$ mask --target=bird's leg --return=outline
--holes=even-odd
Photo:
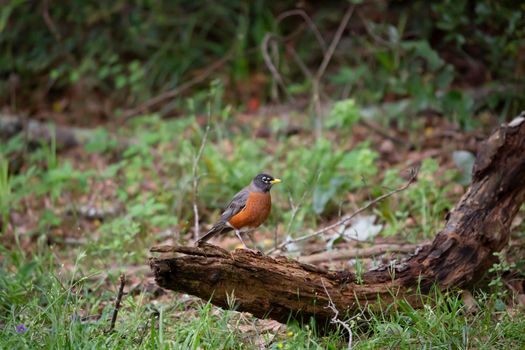
[[[243,245],[246,250],[250,251],[255,254],[261,254],[261,252],[255,249],[255,250],[248,247],[245,242],[244,242],[242,238],[239,230],[235,230],[235,232],[237,236]]]
[[[250,250],[251,250],[246,244],[243,240],[242,238],[239,230],[235,230],[235,233],[236,235],[243,245],[245,249]]]
[[[253,246],[254,244],[255,249],[252,249],[247,246],[243,240],[241,236],[241,234],[239,230],[235,230],[237,236],[243,245],[245,249],[257,255],[261,255],[263,254],[262,251],[258,250],[253,237],[251,234],[253,234],[253,230],[251,231],[247,231],[248,236],[252,242]]]

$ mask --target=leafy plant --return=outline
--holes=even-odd
[[[329,116],[327,120],[327,127],[343,127],[351,129],[352,126],[359,121],[360,116],[360,112],[358,107],[353,99],[346,99],[348,100],[337,101],[332,108],[330,112]]]
[[[495,274],[495,277],[490,281],[489,286],[493,287],[498,298],[496,301],[496,306],[498,309],[498,311],[503,311],[501,306],[505,307],[505,305],[501,299],[506,296],[507,292],[504,288],[503,278],[502,275],[508,272],[515,268],[515,264],[508,262],[505,254],[501,252],[493,253],[498,258],[498,262],[494,263],[488,272]]]

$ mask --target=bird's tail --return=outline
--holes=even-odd
[[[218,222],[205,234],[197,240],[196,244],[198,245],[199,244],[207,241],[214,236],[226,230],[230,230],[231,228],[227,226],[225,222]]]

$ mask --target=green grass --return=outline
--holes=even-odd
[[[449,292],[445,294],[436,291],[428,296],[421,297],[425,304],[422,309],[416,310],[405,301],[401,300],[391,307],[388,314],[374,314],[370,317],[369,328],[366,339],[355,348],[369,349],[386,347],[386,348],[461,349],[474,348],[478,349],[513,348],[518,349],[525,339],[522,332],[525,322],[515,314],[513,318],[509,313],[497,312],[494,307],[494,298],[480,292],[475,299],[479,309],[476,313],[470,313],[468,308],[464,304],[459,292]],[[513,311],[518,313],[518,308]]]
[[[2,247],[3,262],[0,271],[0,319],[3,330],[0,337],[0,345],[5,349],[64,348],[132,348],[143,349],[258,348],[259,343],[270,349],[338,349],[345,346],[347,340],[343,332],[336,331],[328,335],[319,335],[314,324],[304,325],[290,324],[276,334],[272,331],[259,332],[257,321],[249,316],[242,316],[234,311],[219,311],[204,301],[167,297],[157,300],[145,292],[125,296],[114,333],[108,332],[116,286],[109,287],[96,281],[102,273],[84,274],[85,256],[80,255],[70,271],[63,270],[58,259],[46,248],[30,258],[17,252],[9,252]],[[353,330],[353,343],[356,349],[399,348],[452,349],[493,349],[498,348],[519,349],[525,340],[524,331],[525,323],[518,309],[496,311],[494,297],[479,292],[476,297],[478,312],[470,313],[457,292],[441,293],[436,291],[428,296],[422,296],[426,307],[416,310],[403,300],[399,300],[387,309],[349,322]],[[25,332],[15,331],[24,324]],[[112,276],[109,281],[116,283],[116,276]]]

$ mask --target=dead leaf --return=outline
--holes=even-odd
[[[363,216],[358,216],[351,220],[350,225],[343,226],[343,236],[351,240],[367,241],[373,238],[379,234],[383,228],[383,225],[378,225],[374,224],[377,218],[375,215]]]
[[[518,302],[520,306],[525,307],[525,294],[519,294],[517,297]]]
[[[476,301],[470,292],[471,291],[464,290],[462,293],[462,299],[468,313],[472,313],[473,314],[478,312],[479,308]]]

